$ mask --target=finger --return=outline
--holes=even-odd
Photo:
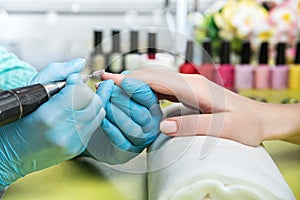
[[[119,128],[118,128],[108,120],[105,117],[104,119],[101,126],[101,127],[104,131],[104,133],[109,140],[116,146],[121,149],[127,151],[135,152],[139,152],[139,150],[137,147],[133,146],[131,142],[123,135]]]
[[[125,76],[125,74],[114,74],[106,72],[104,72],[101,78],[103,80],[109,80],[109,79],[113,80],[115,84],[120,85],[121,82]]]
[[[249,121],[245,120],[241,121],[240,118],[241,118],[240,114],[228,113],[218,113],[214,114],[190,115],[168,118],[160,123],[160,127],[162,132],[170,136],[185,136],[206,135],[210,136],[219,137],[232,140],[248,145],[253,146],[257,146],[261,143],[262,139],[259,134],[259,126],[249,125]]]
[[[137,79],[131,78],[126,78],[121,82],[121,86],[126,93],[136,102],[141,105],[147,108],[152,116],[157,120],[161,121],[162,113],[159,104],[158,99],[156,95],[150,87],[144,82]],[[150,127],[156,126],[155,125],[155,123],[149,124],[149,126],[146,125],[148,124],[143,123],[142,126],[146,129],[148,129],[144,132],[148,132]],[[142,116],[144,115],[139,115]]]
[[[131,78],[126,78],[121,82],[121,86],[123,90],[127,93],[127,95],[134,99],[135,101],[149,109],[155,104],[159,103],[158,102],[157,96],[155,94],[148,85],[144,82],[137,79]]]
[[[148,84],[155,92],[166,95],[175,97],[172,99],[178,99],[179,101],[198,109],[199,105],[198,104],[197,96],[197,92],[201,92],[202,87],[206,88],[206,85],[202,82],[198,83],[198,82],[191,84],[192,81],[189,79],[193,79],[192,75],[189,76],[176,73],[165,68],[160,68],[153,66],[149,67],[144,67],[137,70],[132,71],[124,76],[106,75],[103,77],[109,78],[113,78],[116,83],[120,85],[125,78],[135,78],[140,80]]]
[[[100,109],[94,117],[89,121],[82,121],[81,125],[81,129],[79,126],[76,126],[76,130],[78,130],[78,133],[81,140],[84,145],[86,146],[88,142],[92,136],[92,135],[97,128],[101,126],[103,119],[104,121],[105,114],[105,110],[102,108],[100,108]],[[82,131],[79,131],[80,130]]]
[[[142,127],[140,126],[124,113],[117,107],[112,104],[109,103],[106,110],[106,118],[113,124],[119,128],[124,135],[132,144],[137,146],[142,145],[144,145],[147,141],[147,136],[143,131]]]
[[[127,95],[124,91],[124,90],[117,86],[115,86],[114,91],[111,98],[111,103],[117,107],[122,111],[135,122],[141,126],[143,128],[144,132],[148,132],[152,129],[153,129],[152,117],[150,111],[145,107],[136,102]]]
[[[97,90],[96,93],[102,100],[103,105],[105,108],[108,102],[109,102],[112,95],[114,91],[114,82],[112,80],[108,80],[106,81],[102,81],[99,85]]]
[[[39,83],[45,83],[55,81],[68,79],[66,78],[73,73],[78,73],[84,68],[85,64],[85,60],[83,59],[75,59],[68,62],[60,63],[54,63],[50,64],[38,73],[30,82],[30,84]]]
[[[80,110],[72,110],[68,111],[73,114],[72,115],[75,121],[82,122],[86,123],[87,124],[97,116],[101,110],[102,108],[103,110],[102,102],[98,95],[94,94],[94,97],[90,103],[84,108]],[[101,124],[100,122],[99,126]]]
[[[77,74],[71,74],[66,81],[66,86],[59,92],[60,98],[65,99],[61,104],[73,110],[81,110],[88,106],[93,99],[94,98],[94,94],[92,90],[85,84],[82,81],[81,77]]]
[[[153,84],[151,88],[155,91],[158,96],[159,99],[164,99],[169,100],[174,102],[178,102],[178,100],[170,90],[169,92],[167,88],[163,88],[163,86],[160,86],[158,82],[157,84]],[[128,77],[128,75],[120,74],[114,74],[106,72],[102,75],[102,80],[106,80],[110,79],[114,81],[118,86],[120,86],[122,81],[127,77]],[[142,79],[135,74],[133,75],[131,75],[131,77],[136,78],[140,80]],[[129,74],[128,72],[127,74]],[[145,79],[144,80],[145,82]]]

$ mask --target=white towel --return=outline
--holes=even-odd
[[[294,200],[295,198],[292,192],[279,171],[277,167],[263,146],[255,147],[248,146],[229,140],[206,136],[184,137],[171,138],[163,134],[161,134],[149,149],[127,163],[119,165],[110,165],[101,163],[93,162],[120,190],[129,200],[142,200],[146,199],[151,200],[200,200],[204,199],[223,200],[230,199],[247,200],[251,199],[272,200],[282,199],[283,200]],[[192,110],[185,107],[180,104],[175,104],[164,110],[164,115],[169,117],[179,115],[198,113],[198,111]],[[202,155],[203,152],[207,154]]]
[[[148,175],[148,194],[149,200],[193,200],[212,199],[231,200],[238,199],[246,200],[251,199],[274,200],[276,199],[291,200],[295,199],[294,195],[280,173],[277,167],[267,152],[262,146],[256,147],[247,146],[234,141],[206,136],[171,138],[161,135],[152,146],[148,155],[148,166],[150,171]],[[211,152],[204,157],[200,157],[200,151],[209,146],[214,145]]]

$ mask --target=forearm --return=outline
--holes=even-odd
[[[290,104],[286,105],[276,104],[263,104],[266,106],[261,107],[263,112],[261,112],[262,116],[263,126],[263,136],[264,140],[271,140],[278,139],[288,141],[293,143],[300,144],[300,104]]]
[[[0,89],[4,90],[22,86],[24,85],[24,83],[34,76],[37,72],[37,70],[33,67],[27,63],[21,60],[15,55],[6,51],[7,50],[0,45]]]

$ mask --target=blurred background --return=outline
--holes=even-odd
[[[300,5],[299,0],[155,0],[10,0],[0,0],[0,44],[37,68],[41,69],[51,62],[65,61],[79,57],[88,57],[94,49],[95,43],[95,31],[102,31],[102,42],[111,37],[112,30],[127,32],[133,29],[139,30],[139,48],[149,47],[149,31],[157,32],[157,45],[161,49],[173,50],[171,53],[181,56],[181,61],[172,60],[178,71],[185,73],[197,73],[208,76],[210,69],[198,64],[204,62],[202,54],[192,53],[195,57],[187,55],[188,46],[187,41],[191,39],[198,44],[204,44],[209,39],[209,48],[205,49],[211,58],[209,62],[220,64],[222,70],[222,64],[233,64],[232,68],[224,65],[225,71],[221,71],[221,78],[230,77],[231,85],[223,86],[248,97],[261,101],[276,103],[296,103],[300,101],[300,42],[298,61],[296,44],[299,40]],[[49,169],[27,176],[11,186],[5,198],[9,200],[16,199],[32,199],[38,195],[39,199],[53,199],[48,193],[56,193],[58,199],[79,199],[88,196],[97,196],[99,185],[104,189],[103,198],[122,199],[114,196],[120,194],[109,186],[103,186],[103,180],[99,174],[95,176],[95,169],[86,165],[70,161]],[[278,166],[281,172],[298,199],[300,198],[300,146],[285,143],[280,141],[275,141],[264,144]],[[259,52],[260,44],[265,41],[269,43],[267,63],[271,72],[275,65],[285,65],[287,70],[277,77],[284,78],[285,86],[281,88],[270,86],[263,88],[258,83],[254,83],[255,79],[253,71],[257,69],[259,75]],[[238,64],[248,64],[240,61],[243,44],[245,40],[251,43],[251,59],[246,59],[251,69],[243,73],[238,73]],[[121,34],[120,43],[120,52],[128,52],[130,48],[129,33]],[[281,42],[285,44],[284,59],[276,63],[276,45]],[[225,40],[231,47],[227,55],[230,59],[219,54]],[[246,88],[237,88],[238,83],[234,81],[235,73],[248,82],[239,85],[250,86]],[[111,42],[103,42],[103,52],[108,55],[113,49]],[[181,65],[186,61],[199,60],[196,71],[191,70],[190,65]],[[226,71],[229,75],[222,76]],[[172,32],[179,33],[174,36]]]
[[[96,29],[102,29],[104,33],[103,38],[110,37],[110,29],[119,29],[122,31],[128,31],[133,28],[154,27],[176,30],[188,35],[192,36],[192,29],[186,27],[191,26],[185,22],[178,27],[176,20],[176,10],[178,2],[175,0],[114,0],[107,1],[103,0],[5,0],[0,0],[0,43],[4,45],[10,50],[14,52],[22,58],[40,69],[50,62],[67,60],[74,57],[86,57],[93,47],[93,31]],[[185,14],[196,11],[203,12],[209,8],[214,1],[208,0],[204,0],[198,1],[191,0],[180,2],[184,5],[181,15],[186,18]],[[129,42],[121,42],[121,48],[125,50],[129,47]],[[141,45],[147,41],[141,39]],[[108,51],[110,46],[103,47]]]

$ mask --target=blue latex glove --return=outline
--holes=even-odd
[[[162,117],[162,113],[158,101],[157,97],[150,87],[145,83],[136,79],[128,78],[122,81],[121,88],[115,85],[112,80],[104,81],[101,83],[96,93],[101,97],[107,114],[101,125],[94,134],[89,144],[87,149],[92,156],[98,160],[104,162],[111,164],[118,164],[126,162],[140,153],[140,152],[154,141],[160,132],[159,125]]]
[[[58,80],[66,80],[66,86],[57,94],[50,99],[31,114],[13,123],[0,127],[0,189],[10,184],[19,178],[24,176],[32,172],[43,169],[78,155],[84,150],[92,134],[100,125],[105,115],[100,98],[87,86],[82,81],[78,73],[83,69],[83,59],[78,59],[67,63],[61,63],[51,64],[35,76],[28,84],[40,83]]]

